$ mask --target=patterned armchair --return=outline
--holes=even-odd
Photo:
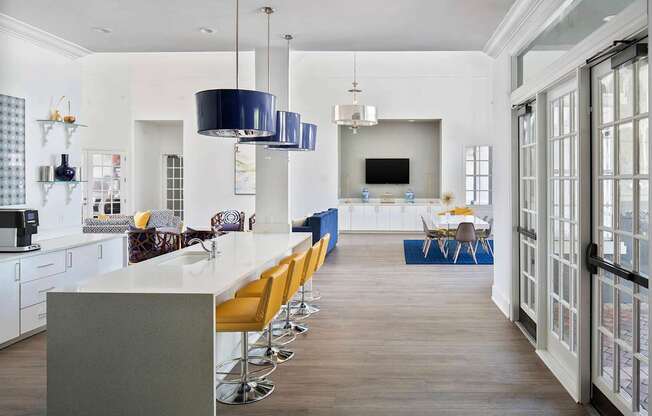
[[[180,234],[172,232],[158,231],[154,228],[146,229],[132,229],[127,232],[128,240],[129,262],[136,263],[178,250],[180,247]]]
[[[254,226],[256,221],[255,214],[255,212],[249,219],[249,231],[253,231]]]
[[[211,218],[211,229],[219,229],[223,231],[244,231],[244,226],[245,216],[244,212],[235,210],[228,210],[219,212]]]

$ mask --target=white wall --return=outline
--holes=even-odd
[[[80,129],[72,138],[71,146],[67,147],[63,127],[57,125],[49,134],[45,143],[36,119],[47,118],[51,99],[58,100],[63,94],[71,101],[72,112],[77,115],[80,122],[85,122],[83,111],[80,111],[80,67],[79,62],[25,40],[0,32],[0,94],[26,98],[26,177],[27,207],[39,210],[40,222],[38,238],[49,237],[80,229],[81,217],[81,192],[79,188],[73,191],[70,203],[66,201],[66,187],[58,184],[50,191],[48,204],[43,205],[43,194],[40,185],[36,183],[38,176],[38,165],[60,165],[60,153],[70,153],[70,163],[74,166],[80,166]],[[60,107],[62,113],[67,112],[67,104]]]
[[[179,121],[143,121],[139,120],[135,122],[134,139],[134,161],[135,166],[132,184],[135,190],[133,204],[133,211],[139,211],[164,208],[163,199],[163,155],[172,154],[183,155],[183,123]]]
[[[254,196],[234,195],[234,141],[230,139],[219,139],[202,136],[196,133],[196,113],[194,93],[205,89],[222,88],[233,88],[235,84],[235,65],[234,54],[229,52],[212,53],[94,54],[82,59],[82,86],[84,93],[84,108],[88,107],[88,123],[98,127],[84,136],[83,148],[106,148],[125,151],[129,157],[134,154],[134,136],[135,120],[179,120],[183,122],[183,147],[185,175],[184,203],[186,223],[191,226],[207,226],[212,215],[219,210],[230,209],[242,210],[250,214],[254,209]],[[240,88],[253,89],[255,76],[254,52],[244,52],[240,58]],[[129,171],[135,171],[134,158],[130,158]],[[132,185],[132,201],[136,189]],[[129,204],[128,209],[133,211],[133,204]]]
[[[494,280],[492,288],[492,298],[504,314],[509,317],[511,305],[512,269],[512,206],[511,183],[512,178],[511,161],[512,148],[511,133],[511,105],[510,101],[511,83],[511,58],[508,52],[503,52],[492,64],[491,86],[492,90],[492,134],[494,138],[493,165],[493,174],[494,240],[495,248],[494,267]]]
[[[368,188],[371,198],[379,198],[386,192],[393,194],[395,198],[402,198],[407,190],[412,190],[418,198],[440,198],[440,166],[441,162],[440,141],[440,122],[436,120],[417,122],[390,120],[380,120],[377,126],[361,129],[355,134],[346,126],[339,126],[340,168],[340,198],[360,198],[362,188]],[[366,158],[409,158],[409,184],[367,184],[365,176],[365,162]]]
[[[463,154],[464,146],[472,144],[493,144],[495,140],[491,132],[491,59],[481,52],[359,52],[358,57],[358,80],[362,89],[361,102],[375,105],[381,119],[441,119],[442,161],[442,192],[451,191],[455,193],[457,203],[464,203],[464,185]],[[333,104],[351,102],[351,96],[346,90],[350,88],[352,79],[352,52],[308,52],[294,51],[292,57],[290,110],[302,113],[302,121],[316,123],[318,127],[317,151],[291,154],[292,182],[292,217],[296,218],[336,206],[338,195],[338,160],[337,127],[331,123],[331,108]]]

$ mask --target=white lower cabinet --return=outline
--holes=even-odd
[[[368,204],[344,204],[340,205],[339,210],[340,224],[339,229],[343,231],[423,231],[421,216],[428,218],[441,210],[441,206],[428,204],[416,204],[412,205],[404,204],[388,204],[370,203]]]
[[[98,248],[96,244],[83,246],[66,249],[66,283],[71,284],[79,282],[97,274],[99,269],[98,266]]]
[[[20,335],[20,263],[17,261],[0,263],[0,345]]]
[[[124,238],[119,237],[111,239],[40,254],[31,253],[25,257],[18,260],[0,263],[0,344],[19,339],[23,335],[45,328],[47,321],[47,310],[46,305],[47,293],[65,285],[73,284],[100,274],[123,268],[125,256]]]
[[[124,239],[114,239],[106,241],[97,244],[98,262],[98,268],[97,273],[102,274],[107,273],[122,268],[125,260],[125,244]]]
[[[20,314],[21,328],[21,335],[37,329],[41,328],[45,326],[47,322],[47,313],[46,302],[41,302],[41,303],[27,307],[21,310]]]

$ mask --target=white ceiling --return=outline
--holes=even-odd
[[[266,44],[266,20],[259,10],[262,6],[272,6],[278,10],[272,16],[272,35],[274,44],[281,45],[280,34],[291,33],[296,37],[291,46],[299,50],[412,50],[481,50],[515,0],[240,0],[240,29],[241,49],[252,49]],[[0,0],[0,12],[27,23],[96,52],[219,51],[234,49],[235,0],[56,0]],[[198,31],[201,26],[215,29],[215,33],[209,36]],[[105,34],[94,31],[92,27],[109,27],[113,33]]]

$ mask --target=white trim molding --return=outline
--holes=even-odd
[[[520,30],[522,26],[531,14],[539,5],[544,0],[517,0],[510,8],[505,16],[485,45],[483,49],[485,53],[493,58],[498,57]]]
[[[508,298],[503,295],[498,289],[495,285],[492,285],[492,293],[491,298],[494,303],[499,309],[506,317],[507,319],[511,319],[510,314],[511,307]]]
[[[93,53],[93,52],[81,46],[66,40],[16,19],[10,16],[0,13],[0,33],[4,33],[30,42],[72,59],[80,58]]]
[[[547,350],[536,350],[536,353],[571,396],[576,403],[580,403],[580,400],[578,388],[578,381],[573,374],[568,371],[556,358],[554,355]]]
[[[608,46],[615,40],[629,37],[644,29],[647,23],[647,6],[641,1],[635,1],[614,18],[596,30],[559,58],[553,62],[535,78],[512,92],[511,97],[511,104],[517,104],[535,96],[539,92],[543,91],[555,84],[561,79],[570,76],[574,76],[577,69],[586,65],[586,59]],[[514,54],[525,45],[511,50]]]

